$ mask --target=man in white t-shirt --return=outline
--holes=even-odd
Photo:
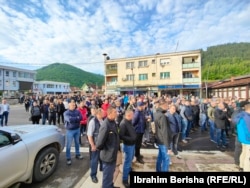
[[[1,126],[5,126],[3,125],[7,126],[8,122],[8,117],[10,109],[10,105],[8,104],[6,99],[3,99],[2,101],[1,108],[1,112],[0,114],[2,114],[1,117],[2,115],[1,122]]]

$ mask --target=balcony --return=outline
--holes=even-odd
[[[106,71],[106,75],[115,74],[119,73],[118,72],[117,69],[107,69]]]
[[[182,68],[183,66],[183,69],[198,68],[200,67],[199,63],[194,63],[190,62],[192,63],[187,63],[183,64]]]
[[[115,87],[117,85],[117,81],[113,81],[111,82],[107,82],[106,85],[108,87]]]
[[[200,79],[198,78],[183,78],[183,83],[200,83]]]

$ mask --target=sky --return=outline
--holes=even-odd
[[[0,64],[3,65],[27,69],[31,70],[35,70],[57,62],[70,64],[85,71],[104,75],[104,52],[111,58],[123,58],[148,55],[152,55],[158,53],[168,53],[201,49],[206,50],[208,47],[227,43],[250,42],[250,0],[138,0],[0,0]]]

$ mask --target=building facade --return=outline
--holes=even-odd
[[[33,89],[33,93],[35,93],[37,95],[42,95],[51,94],[55,95],[60,94],[69,94],[71,92],[70,85],[71,84],[63,82],[47,81],[35,81],[34,84]]]
[[[237,77],[232,77],[232,78],[221,81],[215,82],[214,83],[210,85],[209,89],[210,93],[210,96],[217,97],[228,98],[235,97],[239,98],[248,99],[250,98],[250,74],[248,75],[241,76]]]
[[[4,66],[0,65],[0,91],[2,92],[2,96],[5,97],[16,97],[18,96],[20,92],[29,91],[33,90],[32,89],[33,83],[36,77],[36,71],[29,70],[16,68],[14,67]]]
[[[120,94],[125,93],[137,95],[139,94],[143,94],[159,96],[163,94],[167,94],[173,96],[181,95],[184,96],[188,96],[192,95],[200,97],[202,89],[201,84],[201,50],[197,50],[193,51],[179,52],[173,53],[159,54],[144,56],[127,58],[111,59],[105,53],[105,94]]]

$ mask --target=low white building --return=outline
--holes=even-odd
[[[20,93],[20,92],[31,91],[32,89],[32,87],[36,77],[36,71],[29,70],[25,69],[16,68],[14,67],[4,66],[0,65],[0,90],[2,93],[3,97],[14,97]]]
[[[71,92],[70,87],[70,83],[61,82],[49,81],[35,81],[33,87],[33,93],[37,94],[38,95],[55,94],[53,95],[60,94],[69,94]]]

